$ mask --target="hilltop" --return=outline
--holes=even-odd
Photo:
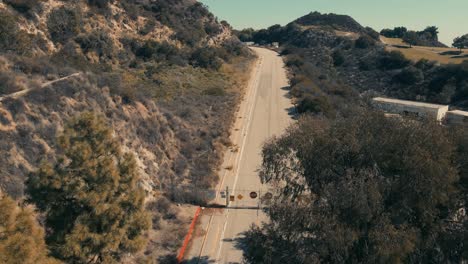
[[[332,28],[336,30],[350,32],[358,33],[362,33],[366,32],[365,28],[354,19],[347,15],[342,15],[330,13],[331,14],[322,14],[318,12],[312,12],[291,22],[303,26],[315,26],[328,27]]]

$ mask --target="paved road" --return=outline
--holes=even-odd
[[[238,116],[231,139],[237,146],[235,151],[230,151],[225,157],[224,168],[229,168],[221,170],[221,181],[218,187],[222,191],[228,186],[232,194],[236,197],[236,201],[230,204],[231,208],[218,210],[206,209],[200,220],[199,235],[194,238],[192,245],[186,257],[189,263],[242,263],[242,253],[238,245],[238,238],[253,224],[259,224],[268,218],[259,210],[250,208],[258,205],[258,199],[249,199],[248,194],[252,191],[259,191],[264,192],[268,190],[268,186],[262,186],[258,176],[257,171],[261,163],[261,150],[263,143],[274,135],[280,135],[291,122],[291,118],[288,113],[292,106],[287,96],[287,90],[288,82],[282,58],[272,51],[260,48],[252,48],[257,54],[259,59],[252,75],[250,85],[246,92],[246,98],[241,104]],[[219,196],[217,202],[223,203],[223,199]],[[239,194],[243,196],[242,200],[237,199]]]

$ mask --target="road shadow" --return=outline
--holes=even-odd
[[[291,86],[287,86],[279,88],[284,91],[288,91],[287,92],[284,96],[285,98],[292,99],[292,97],[290,93],[291,89]]]
[[[180,263],[189,264],[203,264],[216,263],[216,261],[211,259],[208,258],[210,257],[204,256],[199,258],[195,257],[193,258],[188,260],[184,260],[183,262]]]
[[[299,116],[299,114],[297,110],[297,107],[293,106],[290,107],[285,109],[285,110],[288,114],[293,120],[297,120]]]
[[[169,255],[162,256],[157,259],[158,262],[156,263],[165,264],[179,264],[181,263],[186,264],[203,264],[216,263],[216,261],[214,260],[209,259],[209,257],[204,256],[199,258],[197,257],[192,258],[187,260],[184,260],[181,262],[180,263],[177,261],[177,256],[173,254],[169,254]]]
[[[237,238],[233,239],[233,243],[235,248],[243,252],[243,256],[247,249],[247,238],[246,236],[247,232],[243,232],[238,235]]]

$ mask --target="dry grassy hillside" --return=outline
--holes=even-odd
[[[126,151],[135,154],[153,220],[153,228],[148,234],[150,241],[145,252],[128,258],[127,263],[133,263],[145,259],[154,262],[171,261],[185,235],[185,224],[189,222],[190,208],[185,206],[179,208],[172,201],[193,203],[195,197],[183,194],[197,188],[208,188],[216,183],[218,166],[228,142],[230,127],[248,75],[253,56],[231,33],[231,27],[225,22],[219,22],[202,4],[191,0],[123,1],[100,0],[78,0],[70,1],[48,0],[37,1],[21,0],[4,0],[0,6],[0,189],[14,198],[23,198],[25,178],[44,160],[53,161],[57,154],[56,139],[68,119],[88,110],[104,116]]]
[[[436,61],[443,64],[447,64],[451,63],[458,64],[468,59],[468,51],[464,50],[459,54],[455,55],[451,52],[457,53],[459,50],[455,48],[428,47],[422,46],[412,46],[410,49],[409,45],[399,38],[388,38],[381,36],[381,41],[385,44],[387,44],[386,49],[390,51],[396,50],[401,52],[409,59],[416,62],[422,59],[426,59],[432,61]]]
[[[219,146],[229,129],[229,113],[233,111],[241,91],[236,74],[232,74],[232,64],[244,70],[248,67],[249,52],[232,35],[228,23],[220,23],[201,3],[186,0],[130,1],[69,1],[47,0],[39,1],[9,0],[0,3],[0,65],[1,132],[2,157],[0,186],[12,195],[18,197],[22,195],[22,181],[41,159],[54,157],[54,139],[66,119],[82,111],[92,110],[107,116],[129,150],[138,154],[142,171],[146,178],[147,190],[162,186],[172,177],[180,177],[179,183],[195,183],[204,186],[211,186],[216,178],[213,172],[219,157]],[[198,151],[211,153],[203,156],[209,160],[196,161],[190,156]],[[202,142],[192,142],[201,132],[204,136]],[[190,179],[192,170],[200,177],[195,180]],[[193,168],[202,164],[207,168]],[[170,165],[164,165],[165,158]]]

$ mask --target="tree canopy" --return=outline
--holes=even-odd
[[[263,150],[262,181],[279,187],[278,197],[267,211],[271,220],[260,228],[252,228],[246,235],[246,260],[251,263],[396,263],[459,262],[466,247],[463,243],[463,223],[447,225],[456,216],[459,189],[458,150],[453,140],[454,136],[445,128],[437,124],[413,120],[389,119],[378,113],[359,113],[353,117],[331,121],[313,118],[303,118],[299,123],[288,130],[286,134],[267,143]]]
[[[60,262],[48,256],[49,251],[46,247],[44,236],[45,233],[43,228],[38,222],[33,208],[29,206],[23,207],[18,206],[14,200],[0,193],[0,263],[11,264],[34,264],[38,263],[45,264],[54,264]]]
[[[411,47],[418,44],[419,36],[417,32],[413,31],[408,31],[403,37],[403,41],[407,42],[406,43],[410,44],[410,48]]]
[[[455,38],[452,45],[457,48],[461,50],[461,49],[468,48],[468,34],[465,34],[465,35]]]
[[[122,254],[134,252],[142,248],[145,244],[144,232],[149,228],[150,224],[148,216],[144,209],[144,192],[138,185],[139,177],[134,157],[128,153],[122,153],[119,143],[112,135],[112,130],[105,125],[105,120],[90,113],[85,113],[73,119],[65,126],[63,134],[58,138],[58,145],[64,155],[58,158],[55,164],[44,163],[37,172],[33,173],[28,180],[27,185],[30,198],[46,216],[46,225],[51,231],[47,238],[47,242],[54,255],[70,263],[110,263],[117,262]]]

